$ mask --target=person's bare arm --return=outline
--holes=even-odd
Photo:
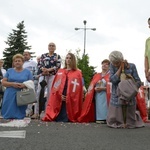
[[[2,81],[2,85],[6,87],[10,87],[19,88],[25,88],[26,86],[22,83],[12,82],[8,82],[7,78],[3,78]]]
[[[144,61],[145,69],[145,76],[147,79],[149,70],[148,58],[149,57],[145,56],[145,61],[144,59],[145,63]]]

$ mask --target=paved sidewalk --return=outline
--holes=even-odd
[[[107,127],[107,125],[103,124],[90,123],[84,124],[74,123],[70,123],[42,122],[38,120],[32,120],[30,124],[26,127],[22,128],[0,127],[0,131],[11,131],[26,130],[26,137],[21,139],[17,138],[0,138],[0,150],[9,150],[13,148],[15,150],[148,150],[150,147],[150,124],[146,124],[146,127],[142,128],[132,129],[115,129]]]

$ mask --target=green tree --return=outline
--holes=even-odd
[[[5,63],[4,64],[4,68],[6,68],[7,69],[12,67],[12,57],[16,54],[21,53],[19,54],[23,54],[24,50],[30,50],[31,48],[31,46],[28,46],[27,37],[27,31],[26,33],[25,28],[24,21],[21,22],[17,24],[17,29],[12,29],[12,33],[9,34],[7,40],[6,42],[5,40],[6,45],[8,45],[8,47],[4,49],[3,54],[4,59],[3,59]],[[34,52],[31,52],[31,54],[34,54]]]
[[[83,76],[85,84],[85,86],[87,89],[93,76],[96,72],[95,69],[97,67],[91,66],[89,64],[89,58],[88,54],[84,55],[81,57],[79,55],[80,50],[76,50],[77,64],[78,68],[81,69]]]

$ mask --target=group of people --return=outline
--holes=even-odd
[[[21,119],[28,115],[32,118],[38,118],[43,111],[42,121],[71,122],[78,122],[82,123],[93,122],[106,124],[110,127],[115,128],[129,128],[144,127],[144,120],[142,115],[145,113],[146,109],[145,99],[143,99],[139,96],[141,91],[142,84],[135,65],[125,60],[123,54],[119,51],[113,51],[109,54],[108,59],[104,59],[101,63],[101,72],[94,75],[84,96],[84,78],[81,70],[77,68],[77,64],[75,55],[71,53],[68,53],[65,58],[65,66],[61,69],[61,56],[55,53],[56,47],[55,43],[51,42],[48,46],[49,52],[41,55],[38,59],[37,64],[30,59],[30,53],[26,50],[23,55],[17,53],[13,58],[13,67],[7,70],[7,72],[3,74],[2,85],[6,87],[3,98],[1,114],[4,119]],[[30,80],[34,81],[36,96],[37,94],[37,102],[34,106],[34,114],[30,112],[33,111],[33,104],[26,106],[17,106],[16,99],[16,92],[24,88],[26,88],[24,82]],[[146,41],[145,60],[145,75],[148,81],[150,61],[150,44],[149,39]],[[130,83],[130,92],[126,94],[125,93],[129,87]],[[140,105],[140,98],[141,100],[144,105]],[[137,108],[139,109],[140,113],[137,113]],[[44,103],[42,103],[45,97],[46,98]],[[150,27],[150,18],[148,21]],[[130,93],[133,91],[134,89],[134,93]]]

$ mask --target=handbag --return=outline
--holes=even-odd
[[[19,106],[26,105],[30,104],[35,103],[37,102],[36,97],[36,95],[33,89],[24,89],[20,91],[17,91],[17,96],[16,94],[17,98],[16,96],[17,101],[17,105]]]
[[[136,96],[138,92],[138,88],[135,82],[131,79],[126,79],[128,80],[124,80],[122,81],[118,84],[117,93],[119,99],[122,100],[130,101],[132,98]]]
[[[120,76],[120,80],[122,81],[118,84],[117,91],[117,93],[119,100],[124,100],[129,101],[134,97],[136,96],[138,92],[138,88],[134,79],[130,74],[125,74],[124,69],[124,64],[122,64],[122,72]]]

